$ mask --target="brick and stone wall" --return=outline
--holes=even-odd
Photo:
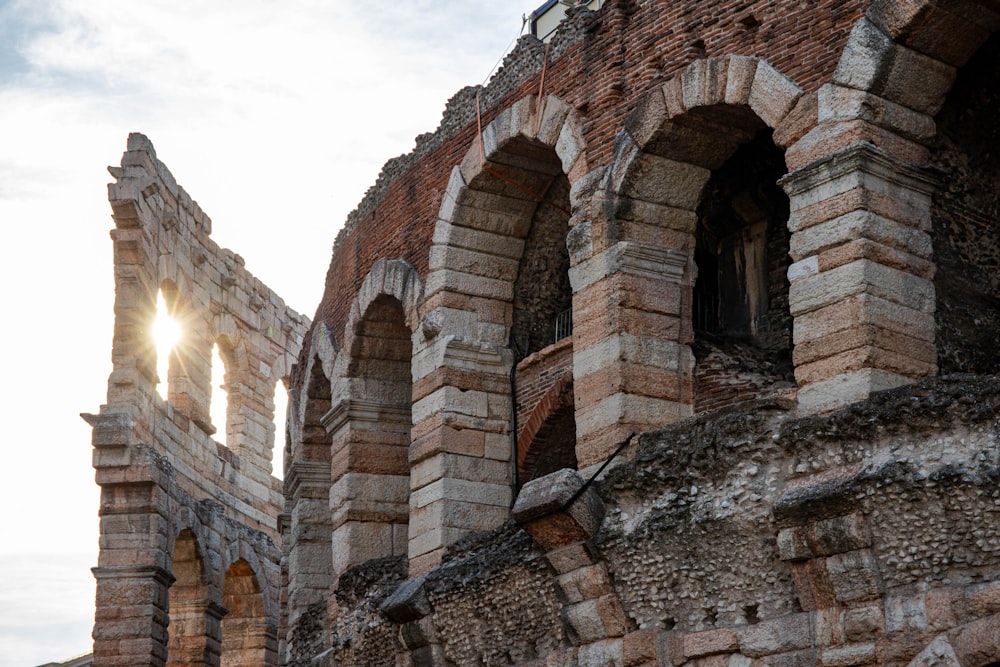
[[[332,545],[330,569],[288,548],[289,575],[312,583],[289,586],[290,596],[309,592],[310,605],[290,605],[290,619],[327,605],[326,631],[302,641],[336,654],[362,626],[343,626],[362,603],[340,593],[357,568],[406,556],[403,606],[427,607],[427,591],[413,582],[437,576],[464,537],[505,525],[514,496],[562,466],[592,474],[635,433],[648,432],[707,410],[716,417],[750,399],[788,400],[803,415],[827,412],[938,372],[939,355],[948,370],[977,370],[974,327],[937,318],[937,295],[946,309],[973,312],[934,266],[935,252],[952,265],[951,283],[976,284],[978,302],[989,303],[989,200],[968,194],[988,190],[989,171],[936,196],[944,168],[969,171],[977,122],[991,127],[989,88],[992,45],[968,62],[998,24],[997,10],[982,2],[755,2],[739,4],[609,2],[598,12],[576,9],[548,48],[524,37],[487,87],[463,90],[449,102],[438,131],[419,137],[413,153],[390,162],[336,240],[325,292],[293,378],[302,435],[323,424],[328,437],[293,439],[291,479],[315,479],[315,502],[293,490],[291,544],[347,523]],[[564,634],[556,641],[586,664],[602,664],[605,649],[649,657],[649,640],[620,589],[626,575],[590,546],[555,568],[558,578],[597,578],[588,592],[561,596]],[[701,607],[676,608],[670,622],[698,632],[809,612],[798,586],[816,564],[720,536],[719,551],[682,536],[662,549],[682,554],[694,543],[704,558],[753,549],[743,566],[751,586],[773,585],[772,595],[740,604],[729,598],[705,606],[705,590],[689,590]],[[410,402],[351,373],[364,360],[355,341],[366,329],[370,305],[383,298],[396,302],[393,340],[409,337]],[[379,464],[357,439],[342,440],[345,407],[372,424],[396,424],[410,415],[406,468]],[[418,663],[446,664],[449,640],[432,621],[408,619],[406,649]],[[573,335],[548,349],[549,321],[569,304]],[[758,515],[734,511],[734,531],[775,530],[763,504]],[[323,474],[332,466],[331,520],[322,516]],[[330,395],[329,413],[312,421],[314,395]],[[331,461],[344,455],[356,464],[349,484]],[[691,642],[734,642],[729,630]],[[748,659],[784,651],[778,647],[747,649]],[[634,593],[640,597],[667,584],[644,581]],[[689,657],[700,659],[725,651],[693,648]],[[365,628],[382,627],[371,602]],[[839,564],[845,552],[827,551],[817,557]],[[995,334],[990,313],[978,320]]]

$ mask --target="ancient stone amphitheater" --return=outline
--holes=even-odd
[[[324,294],[312,320],[296,313],[210,238],[211,222],[174,179],[143,135],[132,135],[111,187],[116,290],[113,366],[106,403],[90,416],[102,515],[93,665],[290,665],[775,666],[932,665],[975,667],[1000,664],[1000,197],[1000,45],[998,0],[610,0],[596,11],[575,7],[549,44],[524,36],[486,87],[458,91],[435,132],[419,136],[413,153],[390,162],[336,239]],[[156,354],[147,334],[159,292],[188,333],[171,358],[166,400],[157,395]],[[208,415],[210,351],[222,350],[229,401],[226,425]],[[275,387],[290,394],[287,433],[274,434]],[[270,474],[274,443],[285,445],[283,483]]]

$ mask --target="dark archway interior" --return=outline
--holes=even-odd
[[[307,387],[307,398],[303,424],[301,444],[303,450],[298,458],[305,461],[330,462],[331,458],[331,439],[322,423],[322,418],[331,409],[332,391],[330,383],[323,372],[321,361],[317,356],[313,361],[311,372]]]
[[[551,148],[519,139],[509,144],[502,152],[517,151],[531,154],[520,157],[531,160],[539,174],[547,174],[547,181],[535,180],[531,186],[543,185],[537,190],[532,190],[541,200],[536,207],[525,240],[525,244],[514,286],[513,317],[510,335],[510,346],[518,359],[523,358],[554,343],[556,339],[556,321],[560,314],[570,310],[572,303],[572,290],[568,276],[570,262],[566,244],[566,237],[569,230],[569,180],[562,171],[558,157]]]
[[[695,258],[699,273],[693,293],[692,313],[695,341],[693,348],[697,361],[696,396],[705,396],[709,389],[704,383],[721,375],[748,374],[755,378],[745,390],[752,392],[767,384],[792,382],[791,342],[792,322],[788,306],[789,233],[787,227],[789,200],[777,182],[786,172],[783,152],[773,142],[770,129],[761,129],[751,140],[739,147],[721,167],[713,171],[698,209]],[[749,396],[733,397],[738,400]]]
[[[410,332],[406,325],[402,305],[394,296],[380,295],[370,304],[358,329],[348,376],[365,379],[367,398],[384,403],[409,404],[412,399],[411,359],[412,351]]]
[[[522,485],[531,480],[551,473],[564,468],[577,469],[577,461],[575,449],[576,439],[574,408],[571,397],[569,402],[556,410],[539,430],[532,442],[518,481]]]
[[[936,341],[939,369],[942,374],[961,372],[992,374],[1000,372],[1000,276],[1000,109],[1000,37],[995,33],[959,72],[957,79],[936,119],[938,131],[932,150],[934,165],[938,168],[940,183],[932,201],[932,227],[937,301],[936,318]]]

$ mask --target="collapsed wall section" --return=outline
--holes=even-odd
[[[376,654],[386,664],[410,655],[415,664],[642,665],[748,664],[754,660],[780,664],[904,664],[942,649],[979,657],[971,665],[1000,659],[995,639],[1000,623],[996,576],[1000,569],[996,479],[1000,471],[1000,439],[994,414],[1000,406],[1000,385],[993,379],[934,379],[883,393],[826,417],[795,418],[786,400],[765,400],[707,418],[696,418],[641,437],[628,460],[567,505],[551,504],[568,471],[552,475],[525,492],[548,499],[540,513],[520,507],[522,526],[509,525],[452,547],[439,569],[400,587],[398,577],[380,578],[369,565],[351,572],[352,592],[342,598],[345,612],[334,627],[335,644],[320,664],[366,664]],[[595,502],[603,508],[589,535],[577,532],[586,523],[576,506]]]

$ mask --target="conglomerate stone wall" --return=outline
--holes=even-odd
[[[580,520],[571,507],[557,505],[523,523],[548,552],[513,523],[455,545],[434,571],[397,590],[399,578],[352,591],[349,609],[334,625],[334,643],[318,664],[553,665],[985,665],[1000,657],[1000,492],[995,484],[1000,471],[1000,387],[995,378],[963,376],[930,380],[880,394],[825,417],[795,417],[790,401],[765,399],[692,419],[638,437],[626,458],[574,502],[601,505],[603,518],[583,541],[572,541]],[[550,481],[545,490],[525,489],[543,495],[561,482]],[[403,599],[386,605],[388,591]]]

